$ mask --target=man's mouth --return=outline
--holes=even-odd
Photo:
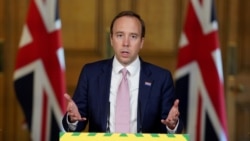
[[[123,57],[127,57],[129,53],[128,51],[121,51],[121,53]]]

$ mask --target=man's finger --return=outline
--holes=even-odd
[[[72,122],[79,121],[84,121],[88,119],[84,117],[82,117],[72,116],[71,119]]]
[[[70,96],[70,94],[69,96],[66,92],[64,95],[65,99],[69,102],[73,101],[72,100]]]
[[[166,122],[163,118],[161,121],[161,123],[166,124]]]
[[[179,103],[179,99],[176,99],[174,103],[174,107],[178,108]]]
[[[88,119],[84,117],[80,117],[82,118],[78,121],[84,121]]]

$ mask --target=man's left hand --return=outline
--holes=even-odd
[[[179,119],[179,113],[180,115],[178,107],[179,103],[179,102],[178,98],[177,100],[175,100],[174,104],[171,109],[169,113],[167,118],[166,119],[162,119],[161,122],[169,128],[173,130],[176,126]]]

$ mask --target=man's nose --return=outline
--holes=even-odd
[[[123,40],[123,46],[128,47],[130,42],[129,39],[128,35],[127,37],[126,35],[125,38]]]

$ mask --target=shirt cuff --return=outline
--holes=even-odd
[[[178,119],[177,123],[174,129],[171,129],[167,126],[166,125],[167,131],[169,134],[173,134],[176,133],[179,123],[179,119]]]
[[[68,118],[69,120],[68,112],[67,114],[67,118],[66,119],[68,126],[70,130],[71,131],[75,131],[78,123],[78,121],[72,122],[74,123],[69,122]]]

